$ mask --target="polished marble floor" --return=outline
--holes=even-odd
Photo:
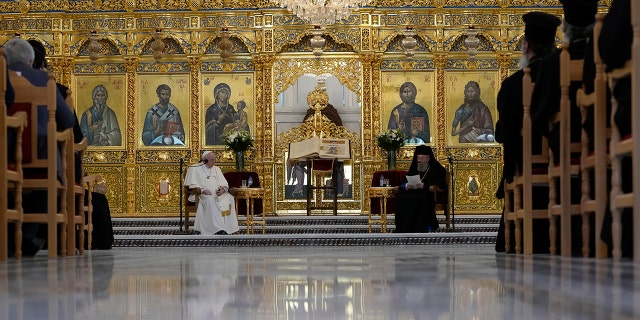
[[[0,262],[0,319],[382,319],[639,319],[640,312],[640,265],[629,261],[616,262],[609,260],[496,254],[490,244],[455,245],[283,247],[231,247],[115,248],[109,251],[89,251],[83,256],[49,259],[43,251],[33,258]]]

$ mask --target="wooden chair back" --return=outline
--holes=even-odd
[[[534,135],[531,116],[531,97],[533,92],[534,84],[532,80],[529,67],[525,67],[522,86],[523,120],[522,134],[523,148],[523,159],[522,172],[514,177],[514,181],[515,185],[513,195],[513,200],[515,216],[515,249],[517,253],[532,254],[534,237],[533,232],[533,219],[548,219],[548,209],[534,209],[533,188],[536,185],[548,186],[548,177],[547,172],[549,159],[548,144],[545,138]],[[540,143],[542,146],[540,153],[533,153],[533,139],[541,139]],[[511,226],[505,226],[507,232]],[[511,234],[505,233],[505,237]]]
[[[607,185],[608,156],[607,142],[610,138],[610,130],[608,130],[606,77],[604,75],[604,66],[600,54],[597,40],[600,34],[604,18],[604,14],[597,14],[593,34],[593,51],[595,70],[594,91],[589,94],[585,93],[584,88],[578,89],[576,101],[581,110],[582,120],[588,127],[589,115],[591,111],[593,115],[591,119],[593,128],[593,134],[590,138],[586,130],[582,130],[581,147],[581,187],[582,191],[581,204],[581,212],[584,218],[591,215],[595,216],[594,231],[602,230],[608,198]],[[597,236],[595,240],[594,253],[596,258],[604,258],[608,256],[606,243]],[[583,249],[583,255],[588,255],[591,249],[589,238],[590,230],[585,229],[582,235]],[[584,228],[591,228],[588,223]],[[593,150],[590,148],[593,143]]]
[[[435,207],[436,213],[441,211],[445,218],[445,223],[447,230],[450,228],[451,224],[450,208],[453,204],[450,203],[450,194],[455,190],[449,190],[451,185],[451,173],[447,169],[446,176],[446,184],[447,188],[443,189],[439,188],[433,191],[434,198],[435,202]]]
[[[631,76],[631,114],[626,115],[631,118],[631,134],[621,133],[615,120],[615,116],[618,112],[619,104],[614,95],[611,101],[612,112],[611,119],[611,137],[609,150],[611,162],[611,173],[610,208],[612,215],[612,225],[611,229],[612,239],[612,254],[615,259],[620,259],[622,255],[622,211],[626,208],[633,209],[633,257],[635,261],[640,261],[640,237],[640,224],[636,223],[640,220],[640,197],[636,197],[634,190],[640,190],[640,165],[638,160],[640,156],[640,139],[635,139],[640,129],[640,114],[636,108],[640,108],[640,100],[638,94],[640,87],[640,81],[638,77],[640,73],[640,16],[640,5],[635,1],[631,1],[631,19],[633,31],[632,53],[631,57],[622,68],[611,70],[607,73],[608,83],[612,93],[618,82]],[[623,190],[623,175],[629,175],[629,168],[632,173],[632,184],[630,190]],[[622,167],[624,157],[630,157],[630,167]]]
[[[7,106],[5,100],[5,94],[7,86],[7,73],[6,62],[2,48],[0,48],[0,109],[0,128],[4,133],[4,137],[0,139],[0,149],[3,153],[0,157],[0,209],[0,254],[0,261],[7,260],[9,252],[9,235],[8,228],[11,221],[14,225],[14,255],[17,259],[21,257],[22,228],[23,217],[22,198],[22,186],[23,182],[22,163],[22,136],[26,123],[26,113],[22,112],[15,113],[12,117],[7,115]],[[12,204],[8,203],[11,195]]]
[[[92,249],[93,233],[93,200],[92,195],[93,189],[97,182],[98,175],[94,174],[92,175],[87,175],[82,178],[82,184],[85,191],[85,196],[83,204],[84,204],[82,212],[83,211],[85,218],[85,225],[84,229],[86,233],[86,240],[87,245],[85,249],[90,250]]]
[[[559,163],[556,167],[553,161],[553,154],[550,155],[549,164],[549,214],[550,254],[556,254],[556,247],[558,230],[556,224],[557,216],[560,216],[560,253],[564,256],[572,256],[572,230],[571,226],[572,216],[581,214],[580,203],[572,203],[572,177],[577,177],[580,173],[579,161],[574,161],[572,157],[574,153],[580,150],[581,146],[571,142],[571,102],[572,98],[570,88],[572,82],[581,82],[584,65],[584,59],[572,60],[570,56],[568,43],[563,43],[560,55],[560,110],[556,118],[559,122],[560,134],[559,133],[560,145]]]
[[[47,211],[25,214],[24,222],[46,224],[48,234],[48,257],[57,257],[59,245],[61,255],[66,255],[67,233],[66,227],[68,206],[66,185],[74,182],[68,181],[67,170],[70,164],[66,161],[68,153],[73,153],[72,144],[72,133],[71,128],[58,133],[55,119],[57,86],[51,74],[45,88],[32,85],[26,78],[16,72],[10,71],[10,80],[14,88],[15,94],[14,108],[21,110],[26,110],[28,117],[28,129],[31,148],[23,153],[28,153],[32,161],[24,164],[24,181],[23,186],[25,190],[46,190]],[[45,109],[47,116],[46,149],[46,158],[40,159],[38,155],[38,116],[39,108]],[[58,165],[61,169],[60,176],[61,182],[58,178]],[[62,226],[59,233],[58,226]]]

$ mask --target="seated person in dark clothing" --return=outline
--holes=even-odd
[[[613,0],[604,20],[598,42],[598,46],[602,60],[606,66],[606,73],[616,69],[624,68],[632,56],[633,30],[631,19],[631,0]],[[631,75],[618,79],[613,85],[612,94],[617,104],[617,108],[612,119],[619,132],[620,139],[623,140],[632,134],[632,98]],[[633,239],[633,208],[624,208],[621,217],[621,248],[623,257],[632,257],[634,244]],[[607,243],[610,251],[613,245],[612,222],[612,214],[608,209],[605,214],[602,230],[601,239]],[[633,176],[629,174],[622,174],[621,190],[625,193],[633,192]],[[632,162],[637,160],[630,157],[623,157],[621,163],[621,172],[632,172]]]
[[[531,102],[531,114],[533,126],[539,128],[549,128],[549,130],[542,130],[542,134],[548,138],[549,147],[553,152],[553,159],[555,164],[560,163],[560,123],[553,118],[560,112],[561,89],[560,84],[560,59],[561,49],[557,49],[543,58],[540,68],[534,80],[535,84]],[[569,44],[569,52],[572,60],[583,59],[588,46],[593,48],[593,28],[598,5],[598,0],[561,0],[564,11],[564,20],[562,26],[562,31],[566,40]],[[572,143],[580,143],[582,129],[581,124],[582,120],[580,110],[576,102],[576,92],[582,85],[582,81],[573,81],[570,86],[569,94],[570,98],[570,134]]]
[[[417,176],[420,182],[413,184],[409,183],[406,177],[400,187],[397,195],[395,220],[396,230],[397,233],[428,232],[437,230],[439,226],[435,211],[435,201],[433,191],[437,188],[446,189],[446,170],[436,159],[431,147],[422,145],[416,147],[411,165],[406,176]]]

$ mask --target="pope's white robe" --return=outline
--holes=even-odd
[[[212,235],[222,230],[229,234],[236,233],[239,229],[234,199],[232,195],[226,192],[219,196],[216,195],[216,190],[221,187],[228,191],[229,186],[227,181],[219,168],[216,166],[209,168],[205,165],[196,165],[198,166],[189,167],[186,174],[184,185],[190,188],[201,188],[202,191],[206,190],[210,190],[212,194],[208,195],[201,194],[194,224],[194,229],[205,235]],[[189,201],[195,201],[195,195],[191,195]]]

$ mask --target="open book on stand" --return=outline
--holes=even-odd
[[[321,138],[317,136],[298,142],[293,142],[289,144],[289,159],[314,158],[327,158],[350,159],[351,155],[350,140],[348,139],[325,138]]]

